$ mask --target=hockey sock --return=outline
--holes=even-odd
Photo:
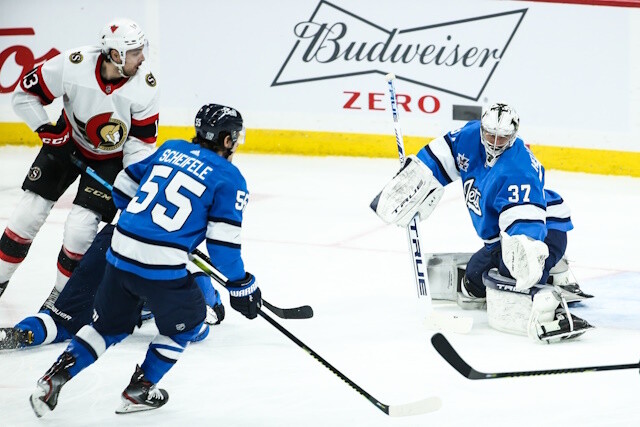
[[[218,292],[214,289],[211,283],[211,278],[207,275],[201,272],[193,274],[194,280],[200,289],[204,297],[205,302],[208,306],[212,307],[221,302],[220,296]]]
[[[51,317],[45,313],[39,313],[35,316],[31,316],[24,319],[22,321],[15,325],[15,328],[24,331],[31,331],[33,335],[33,342],[28,346],[35,346],[43,344],[53,343],[58,334],[57,326]]]
[[[141,367],[144,372],[147,379],[156,385],[160,380],[173,366],[177,361],[190,341],[197,336],[201,329],[203,323],[199,323],[195,328],[170,337],[162,335],[157,335],[149,346],[145,359]]]
[[[0,239],[0,283],[8,281],[20,264],[26,257],[32,242],[30,239],[25,239],[19,236],[7,227]]]
[[[65,351],[70,353],[75,357],[76,363],[68,370],[72,377],[94,362],[105,352],[108,347],[117,343],[124,339],[129,334],[109,335],[103,336],[90,325],[84,325],[72,340]]]
[[[55,287],[60,293],[62,291],[73,272],[78,265],[84,254],[79,254],[71,252],[63,246],[62,246],[58,256],[57,266],[58,272]]]

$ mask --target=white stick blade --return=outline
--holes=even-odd
[[[442,407],[442,400],[438,397],[432,397],[411,403],[397,405],[389,405],[389,416],[394,417],[398,417],[418,415],[436,411]]]
[[[387,81],[390,81],[395,79],[395,74],[393,73],[388,73],[385,77]]]
[[[469,317],[459,317],[451,314],[441,313],[435,311],[431,311],[424,320],[423,325],[425,329],[432,331],[437,331],[452,332],[460,334],[466,334],[471,331],[473,324],[473,318]]]

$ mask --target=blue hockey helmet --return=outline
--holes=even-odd
[[[481,140],[486,152],[486,165],[493,166],[500,155],[514,144],[519,127],[519,116],[513,108],[504,103],[495,103],[488,108],[483,114],[481,118]]]

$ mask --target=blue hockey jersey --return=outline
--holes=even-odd
[[[244,278],[245,272],[241,254],[240,234],[243,214],[249,195],[245,180],[241,173],[231,162],[214,152],[183,140],[168,140],[154,154],[120,172],[115,181],[113,194],[115,206],[122,210],[107,257],[108,262],[121,269],[149,279],[170,280],[186,276],[187,255],[206,238],[207,249],[215,267],[231,281]]]
[[[479,237],[488,245],[492,245],[500,240],[500,230],[510,235],[523,234],[537,240],[544,240],[548,229],[568,231],[573,228],[570,217],[570,211],[559,194],[545,188],[545,172],[543,167],[518,136],[512,147],[503,152],[493,167],[485,166],[486,154],[480,138],[480,121],[471,121],[462,128],[448,133],[443,137],[434,139],[416,155],[432,170],[435,177],[442,185],[446,185],[461,177],[465,200],[474,227]]]

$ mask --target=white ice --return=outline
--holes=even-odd
[[[45,419],[37,420],[27,400],[37,381],[65,348],[66,343],[0,354],[0,426],[208,425],[217,426],[564,426],[638,426],[640,377],[637,369],[552,376],[473,381],[463,378],[440,358],[430,344],[431,331],[424,330],[415,308],[416,297],[404,229],[383,225],[367,206],[372,198],[397,168],[396,159],[322,158],[237,154],[235,161],[247,178],[251,194],[243,227],[243,253],[247,269],[257,276],[265,299],[281,308],[310,304],[316,313],[310,320],[278,320],[283,326],[375,398],[386,404],[400,404],[436,395],[442,397],[443,407],[435,413],[405,418],[388,417],[263,319],[247,320],[229,307],[227,294],[222,290],[228,316],[204,342],[192,345],[160,384],[170,392],[169,404],[156,411],[118,416],[114,411],[136,365],[141,362],[155,331],[154,324],[148,324],[108,352],[64,387],[57,409]],[[539,345],[524,337],[504,334],[488,328],[485,312],[462,312],[453,303],[435,304],[435,310],[474,317],[473,330],[467,335],[447,335],[466,361],[480,371],[511,371],[635,363],[640,359],[640,268],[638,263],[640,179],[547,171],[547,186],[559,192],[572,207],[575,229],[570,234],[568,253],[574,272],[584,290],[597,296],[575,311],[598,327],[578,340],[554,345]],[[51,290],[66,217],[75,189],[60,199],[0,301],[0,326],[10,326],[36,311]],[[480,247],[464,205],[459,183],[452,184],[434,214],[420,225],[424,244],[429,252],[473,252]],[[3,229],[21,193],[20,185],[37,151],[33,148],[0,148],[0,225]]]

